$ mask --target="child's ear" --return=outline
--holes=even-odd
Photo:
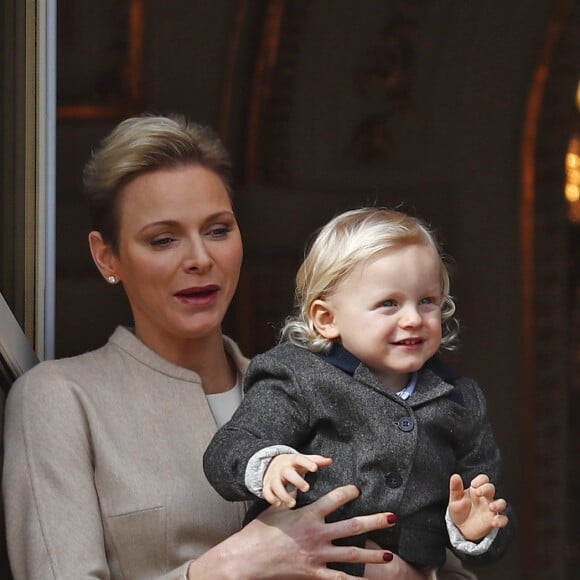
[[[317,299],[310,305],[310,316],[314,326],[320,335],[329,340],[333,340],[339,338],[340,334],[335,322],[335,318],[330,304],[325,300]]]

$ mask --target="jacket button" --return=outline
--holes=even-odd
[[[385,475],[385,481],[388,487],[393,488],[397,488],[401,486],[402,484],[402,479],[401,475],[397,472],[390,472]]]
[[[414,419],[411,417],[403,417],[399,419],[398,424],[399,429],[405,432],[409,432],[413,430],[415,425]]]

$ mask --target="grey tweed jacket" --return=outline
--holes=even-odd
[[[450,474],[459,473],[467,484],[479,473],[486,473],[501,491],[500,454],[487,418],[485,397],[475,381],[452,374],[435,357],[420,371],[415,393],[406,401],[387,391],[372,371],[339,345],[328,356],[318,355],[285,342],[252,360],[246,376],[244,400],[231,421],[218,431],[204,455],[204,468],[209,481],[222,496],[229,500],[247,500],[253,497],[244,484],[245,468],[251,456],[264,447],[285,444],[307,454],[319,454],[333,458],[333,465],[308,476],[312,490],[298,495],[298,505],[308,504],[339,485],[355,484],[361,489],[361,496],[331,515],[329,519],[335,520],[382,511],[391,511],[398,515],[398,524],[393,528],[372,533],[370,538],[417,566],[436,566],[442,564],[449,543],[444,517],[448,499]],[[513,532],[509,526],[500,531],[485,557],[494,559],[504,552]]]

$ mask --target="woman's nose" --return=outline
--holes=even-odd
[[[213,262],[211,256],[202,240],[193,240],[189,245],[188,252],[185,258],[184,263],[186,270],[190,271],[203,272],[207,271],[212,268]]]

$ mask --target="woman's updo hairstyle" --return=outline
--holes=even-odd
[[[157,116],[146,114],[141,116],[126,119],[116,126],[110,134],[103,139],[85,166],[83,176],[84,185],[89,203],[92,229],[99,231],[107,243],[118,253],[119,245],[119,204],[120,192],[124,185],[141,174],[163,168],[172,168],[189,164],[202,166],[218,175],[231,196],[231,163],[230,156],[217,135],[211,128],[191,122],[179,115]]]

